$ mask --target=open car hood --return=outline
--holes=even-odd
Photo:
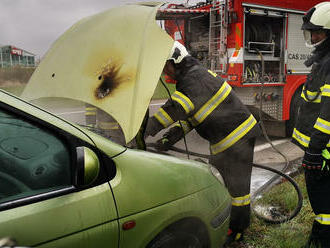
[[[174,41],[170,36],[157,25],[155,18],[160,3],[144,3],[117,7],[93,16],[85,18],[74,25],[55,41],[30,79],[21,97],[29,101],[45,97],[61,97],[74,99],[91,104],[105,111],[117,120],[123,131],[127,142],[133,139],[139,129]]]

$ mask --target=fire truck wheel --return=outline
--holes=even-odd
[[[300,95],[302,89],[301,87],[297,89],[292,98],[290,108],[290,118],[286,123],[286,135],[291,138],[293,130],[297,120],[299,112],[299,109],[302,102]]]

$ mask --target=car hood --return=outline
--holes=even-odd
[[[134,4],[117,7],[93,16],[83,19],[74,25],[55,41],[41,62],[28,83],[21,97],[29,101],[45,97],[53,97],[70,98],[91,104],[105,111],[117,120],[123,131],[127,142],[131,141],[139,129],[174,41],[167,33],[157,25],[155,18],[160,3],[144,3],[140,4]]]
[[[220,183],[210,172],[209,165],[201,163],[195,161],[179,159],[174,157],[136,150],[127,149],[125,152],[113,159],[116,165],[117,173],[114,179],[110,181],[116,201],[118,209],[119,217],[126,216],[170,202],[179,199],[207,188],[216,183],[219,187],[219,192],[221,187]],[[222,188],[224,196],[227,194],[224,187]]]

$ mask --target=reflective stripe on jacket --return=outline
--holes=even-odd
[[[150,120],[149,132],[152,136],[162,129],[167,127],[179,120],[187,121],[198,133],[202,137],[210,142],[212,154],[216,154],[227,149],[244,137],[248,138],[258,136],[261,131],[256,126],[256,121],[247,108],[241,102],[236,95],[231,86],[215,73],[199,65],[195,65],[185,72],[181,73],[177,80],[176,90],[172,96],[159,110]],[[191,128],[191,127],[184,129],[185,135]],[[251,130],[259,130],[255,132]]]
[[[326,147],[330,147],[329,143],[330,131],[330,52],[328,49],[313,65],[311,72],[304,85],[301,95],[303,100],[301,105],[297,122],[292,136],[293,138],[293,142],[300,146],[303,149],[323,150]]]
[[[227,136],[216,144],[212,144],[210,148],[212,154],[214,155],[221,152],[225,150],[234,144],[242,138],[248,132],[254,127],[257,122],[251,113],[250,117],[239,126]]]
[[[293,131],[293,135],[292,136],[300,145],[301,146],[305,148],[309,147],[310,137],[300,132],[295,128]],[[330,147],[330,140],[326,146],[329,147]]]

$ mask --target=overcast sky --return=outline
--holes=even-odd
[[[0,45],[12,45],[28,51],[35,54],[39,57],[42,57],[52,44],[62,33],[76,22],[82,18],[102,11],[112,7],[128,3],[145,1],[147,0],[0,0]],[[172,0],[173,3],[184,3],[188,0]],[[204,0],[189,0],[189,4],[202,1]]]

